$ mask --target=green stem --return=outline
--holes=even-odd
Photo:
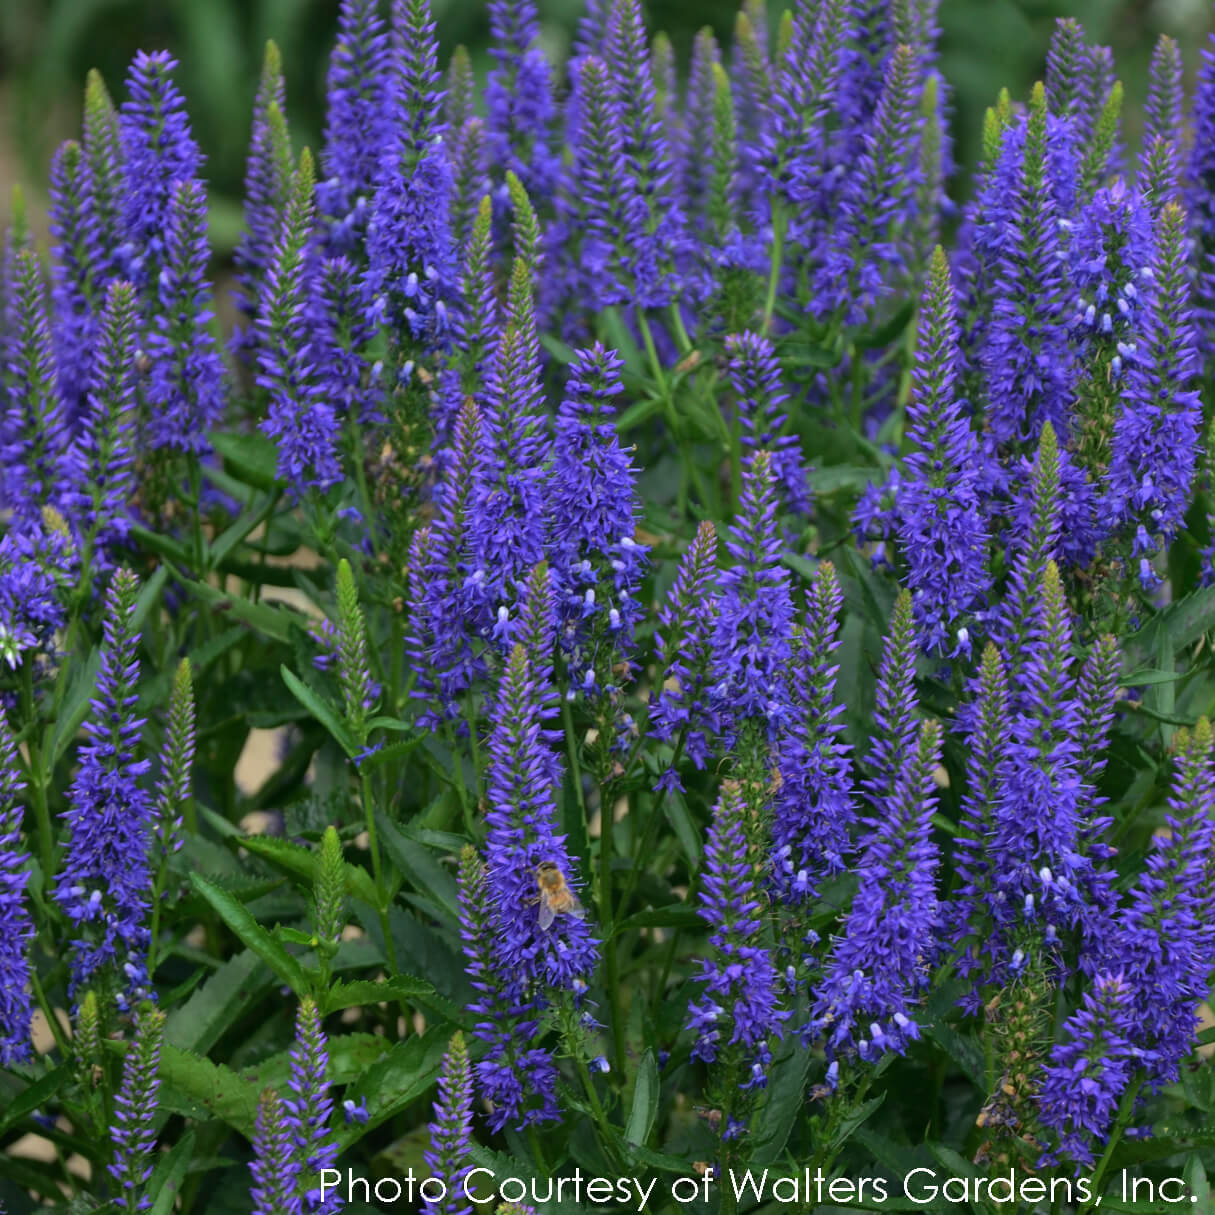
[[[373,799],[369,774],[365,771],[360,771],[362,798],[377,897],[377,910],[385,943],[386,952],[393,976],[399,973],[395,947],[390,928],[387,893],[384,885]]]
[[[615,1147],[616,1136],[607,1118],[595,1087],[588,1067],[581,1055],[575,1055],[576,1067],[579,1073],[591,1108],[593,1120],[600,1133],[601,1145],[616,1166],[620,1163]]]
[[[31,966],[29,972],[31,986],[35,999],[41,1010],[52,1034],[65,1060],[72,1058],[71,1045],[48,1000],[35,967]]]
[[[582,784],[582,774],[574,732],[574,727],[569,702],[563,698],[562,703],[561,714],[571,778],[575,791],[576,800],[584,823],[586,822],[587,814]]]
[[[1117,1119],[1108,1139],[1104,1152],[1091,1176],[1091,1198],[1080,1210],[1078,1215],[1087,1215],[1099,1202],[1105,1175],[1112,1161],[1113,1155],[1133,1115],[1136,1099],[1145,1078],[1144,1072],[1140,1071],[1136,1075],[1124,1094],[1119,1107]]]
[[[781,271],[783,267],[783,254],[787,223],[783,208],[779,204],[774,202],[773,209],[773,241],[771,249],[769,274],[761,330],[765,335],[769,330],[774,312]]]

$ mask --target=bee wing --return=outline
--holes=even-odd
[[[585,916],[585,910],[579,900],[571,893],[571,904],[566,913],[577,919],[583,919]]]
[[[540,900],[539,921],[540,928],[545,931],[549,930],[553,925],[555,918],[555,914],[554,910],[549,902],[543,898]]]

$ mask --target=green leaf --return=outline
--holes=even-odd
[[[1174,653],[1187,647],[1215,629],[1215,586],[1199,589],[1178,600],[1153,616],[1141,630],[1127,639],[1124,645],[1124,655],[1127,663],[1142,666],[1153,660],[1158,653],[1161,640],[1165,638]]]
[[[206,1054],[237,1020],[264,997],[274,986],[272,973],[252,949],[247,949],[228,959],[186,1003],[169,1014],[165,1029],[165,1041],[172,1045]]]
[[[195,1138],[193,1130],[187,1130],[169,1152],[160,1155],[148,1184],[147,1195],[154,1201],[148,1215],[170,1215],[180,1192],[182,1181],[192,1160]]]
[[[314,850],[281,838],[264,836],[235,837],[234,842],[278,868],[301,880],[310,887],[315,884],[319,863],[318,855]],[[378,905],[374,882],[370,874],[364,868],[346,862],[344,866],[346,891],[350,896],[362,899],[374,906]]]
[[[311,986],[301,965],[271,934],[254,919],[247,909],[223,889],[196,873],[190,873],[190,880],[196,891],[203,896],[234,934],[253,951],[299,996],[307,994]]]
[[[460,918],[460,905],[456,881],[451,872],[440,866],[425,846],[418,840],[409,827],[396,824],[378,808],[375,812],[379,837],[394,865],[416,891],[431,897],[442,906],[457,923]]]
[[[1212,1208],[1210,1186],[1201,1158],[1197,1153],[1192,1153],[1188,1158],[1184,1167],[1183,1178],[1190,1192],[1190,1209],[1198,1215],[1212,1215]]]
[[[227,472],[243,483],[258,489],[269,491],[275,489],[277,482],[277,450],[273,441],[258,431],[247,433],[215,433],[210,436],[213,448],[222,458]]]
[[[771,1164],[778,1159],[805,1104],[804,1097],[812,1053],[802,1047],[791,1037],[786,1040],[784,1049],[772,1065],[764,1103],[758,1113],[754,1129],[752,1161],[758,1165]]]
[[[210,569],[222,564],[231,552],[271,515],[279,497],[278,493],[270,493],[258,506],[256,510],[251,510],[241,516],[215,539],[209,548]]]
[[[696,908],[686,903],[674,903],[667,906],[647,909],[629,916],[616,927],[616,935],[629,930],[650,927],[677,928],[691,931],[704,930],[706,925]]]
[[[290,645],[306,623],[300,613],[263,603],[257,603],[238,595],[229,595],[206,583],[192,581],[183,575],[179,575],[184,586],[192,595],[216,610],[234,618],[244,625],[266,636]]]
[[[33,1081],[15,1097],[9,1101],[0,1120],[0,1132],[6,1131],[27,1115],[43,1105],[71,1080],[72,1070],[69,1065],[64,1064]]]
[[[316,693],[299,679],[287,666],[283,665],[280,669],[284,682],[295,697],[330,734],[351,759],[357,758],[360,749],[356,740],[346,724],[328,704]]]
[[[422,1095],[436,1082],[450,1034],[448,1026],[431,1026],[423,1036],[414,1036],[394,1045],[390,1051],[365,1071],[354,1084],[347,1095],[356,1098],[365,1096],[369,1117],[367,1124],[353,1123],[339,1132],[340,1150],[345,1150],[383,1122],[394,1116]]]
[[[246,1080],[229,1068],[187,1051],[166,1044],[162,1049],[160,1070],[161,1082],[160,1106],[164,1111],[197,1118],[200,1109],[235,1129],[247,1138],[252,1138],[260,1089],[257,1085]]]
[[[647,1048],[638,1067],[634,1085],[633,1097],[628,1120],[625,1130],[625,1137],[632,1145],[644,1145],[648,1140],[657,1115],[659,1100],[659,1080],[656,1060],[653,1048]]]
[[[362,1007],[383,1002],[407,1001],[421,997],[433,995],[434,989],[429,983],[411,976],[397,976],[385,982],[362,980],[335,983],[325,996],[323,1002],[325,1014],[353,1007]]]

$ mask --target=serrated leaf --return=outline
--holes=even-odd
[[[165,1041],[172,1045],[206,1054],[243,1013],[257,1004],[274,985],[272,973],[252,949],[241,952],[228,959],[185,1004],[170,1013],[165,1026]]]
[[[273,441],[258,431],[243,434],[217,433],[210,435],[212,446],[221,457],[229,474],[246,485],[263,490],[272,490],[277,484],[277,450]]]
[[[280,607],[253,601],[238,595],[230,595],[209,584],[191,580],[179,574],[184,587],[190,594],[217,611],[233,618],[262,635],[290,645],[298,631],[304,628],[305,622],[299,613]]]
[[[17,1124],[22,1118],[38,1109],[55,1095],[71,1078],[73,1070],[66,1064],[58,1067],[28,1084],[24,1089],[9,1101],[0,1120],[0,1132],[6,1131]]]
[[[812,1054],[790,1037],[786,1041],[784,1050],[772,1064],[763,1105],[759,1111],[754,1127],[752,1161],[758,1165],[771,1164],[778,1159],[804,1106],[804,1095]]]
[[[375,812],[380,839],[393,863],[415,890],[436,900],[456,923],[460,918],[459,896],[455,879],[451,871],[441,867],[431,854],[428,848],[418,840],[408,826],[399,826],[378,808]]]
[[[1192,1153],[1187,1160],[1183,1172],[1183,1178],[1190,1192],[1190,1209],[1198,1215],[1212,1215],[1211,1195],[1209,1182],[1200,1156],[1196,1153]]]
[[[153,1202],[148,1215],[170,1215],[181,1189],[181,1185],[192,1159],[195,1138],[193,1130],[188,1130],[167,1153],[160,1154],[148,1184],[147,1195]]]
[[[345,1150],[379,1125],[405,1108],[428,1090],[436,1081],[449,1038],[449,1026],[431,1026],[423,1036],[414,1036],[394,1045],[389,1052],[365,1071],[354,1084],[348,1094],[356,1099],[365,1096],[369,1118],[365,1124],[353,1123],[339,1131],[340,1150]]]
[[[625,1131],[625,1139],[634,1146],[646,1144],[652,1130],[658,1110],[659,1098],[659,1080],[656,1059],[653,1049],[647,1048],[637,1069],[629,1116]]]
[[[692,931],[704,930],[707,925],[696,908],[686,903],[673,903],[663,907],[649,908],[628,917],[616,927],[616,934],[629,930],[650,927],[674,928]]]
[[[295,697],[330,734],[351,759],[357,758],[360,749],[346,724],[326,702],[291,671],[287,666],[283,665],[280,669],[284,682]]]
[[[320,859],[314,850],[281,838],[266,836],[246,836],[239,839],[240,845],[280,869],[300,879],[311,888],[315,883]],[[370,874],[363,868],[346,862],[344,866],[346,890],[347,894],[362,899],[374,906],[378,905],[374,882]]]
[[[323,1000],[325,1014],[353,1007],[362,1007],[383,1002],[406,1001],[435,994],[433,987],[423,980],[412,977],[398,975],[387,981],[358,980],[334,983]]]
[[[160,1070],[161,1083],[160,1106],[168,1112],[196,1116],[199,1108],[235,1129],[247,1138],[252,1138],[260,1089],[228,1068],[197,1055],[166,1044],[162,1048]]]
[[[192,873],[189,878],[194,887],[207,901],[236,936],[251,949],[298,995],[302,996],[308,993],[311,985],[300,963],[263,927],[256,921],[246,908],[221,888],[200,875]]]

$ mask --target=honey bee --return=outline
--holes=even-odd
[[[568,885],[564,874],[554,862],[544,861],[538,864],[535,871],[538,891],[539,923],[542,930],[550,929],[557,915],[563,914],[582,919],[584,911],[577,897]]]

